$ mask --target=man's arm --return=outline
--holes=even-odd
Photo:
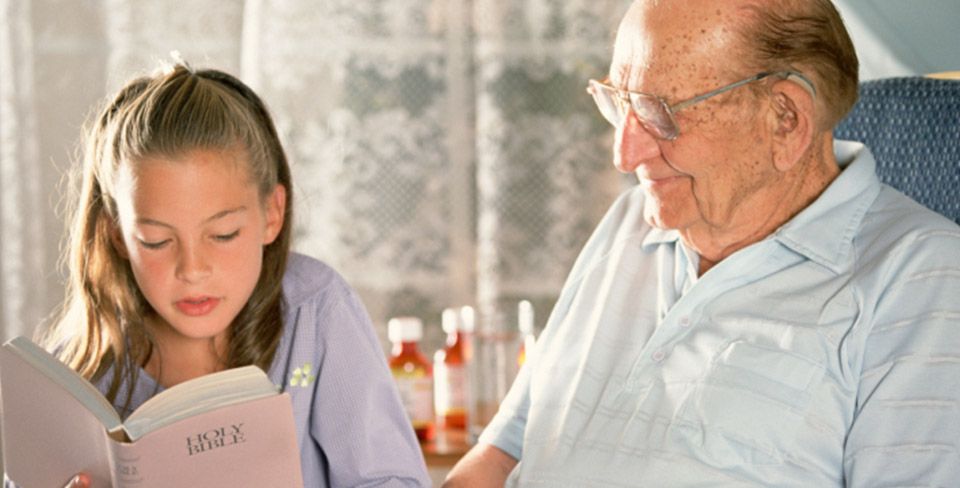
[[[493,445],[480,443],[473,447],[453,468],[443,483],[442,488],[481,487],[503,487],[509,474],[518,463],[516,459]]]
[[[864,323],[866,336],[859,368],[859,386],[857,410],[844,445],[844,479],[848,488],[888,486],[956,486],[960,473],[960,368],[960,230],[935,229],[916,236],[912,235],[899,239],[898,246],[886,252],[887,256],[904,256],[882,276],[884,285],[872,317]]]

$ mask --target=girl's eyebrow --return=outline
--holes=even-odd
[[[220,219],[229,215],[237,213],[241,213],[247,210],[247,206],[241,206],[230,209],[227,209],[217,213],[212,216],[207,218],[204,222],[208,223],[215,220]]]
[[[203,223],[208,223],[236,213],[241,213],[247,210],[247,206],[240,206],[234,208],[223,210],[205,219]],[[167,223],[157,220],[149,218],[138,218],[135,223],[140,224],[158,226],[173,229],[173,226]]]

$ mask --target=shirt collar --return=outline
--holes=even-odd
[[[864,216],[878,194],[881,186],[875,170],[876,162],[869,149],[859,142],[837,140],[834,144],[834,152],[841,171],[839,175],[814,202],[781,227],[772,237],[795,252],[823,265],[837,273],[841,272],[851,264],[851,260],[847,258],[853,247],[853,240]]]
[[[663,229],[652,227],[645,236],[642,242],[642,246],[644,250],[648,250],[652,246],[657,246],[661,244],[668,244],[677,242],[679,240],[680,236],[678,231],[674,229]]]

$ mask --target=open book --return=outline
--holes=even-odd
[[[172,387],[147,400],[124,421],[94,386],[50,354],[27,339],[18,337],[0,347],[0,395],[2,399],[2,434],[4,467],[8,477],[22,488],[62,487],[77,472],[88,472],[95,487],[160,487],[183,486],[225,487],[247,486],[270,487],[302,487],[298,446],[289,394],[281,394],[263,371],[254,366],[236,368],[200,377]]]

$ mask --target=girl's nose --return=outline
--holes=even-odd
[[[201,249],[196,246],[189,248],[184,247],[181,251],[175,277],[187,283],[196,283],[201,281],[210,275],[212,269],[205,258]]]

